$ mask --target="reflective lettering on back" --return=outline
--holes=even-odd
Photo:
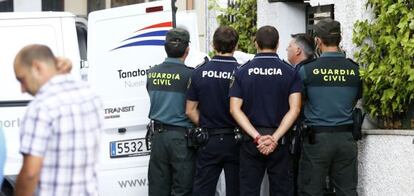
[[[227,79],[231,79],[232,75],[232,73],[230,72],[225,72],[215,71],[209,70],[211,71],[202,71],[202,76],[203,78],[207,77],[210,78]]]
[[[319,75],[321,75],[324,82],[346,82],[349,75],[350,76],[355,76],[355,70],[351,69],[339,69],[321,68],[315,68],[311,71],[314,76]]]
[[[313,86],[359,86],[359,74],[358,67],[348,64],[346,60],[345,62],[338,62],[341,64],[316,64],[305,66],[305,69],[310,81],[312,81],[310,85]]]
[[[253,68],[249,68],[248,71],[248,75],[266,75],[264,76],[271,75],[283,75],[282,70],[279,68],[263,68],[255,67]]]
[[[167,73],[153,72],[148,75],[148,79],[152,80],[152,84],[156,86],[171,86],[174,81],[179,81],[181,77],[180,78],[180,74],[174,73]]]

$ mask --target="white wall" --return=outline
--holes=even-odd
[[[413,179],[414,169],[413,165],[414,159],[414,150],[413,146],[414,138],[414,130],[365,130],[365,135],[362,140],[358,142],[358,176],[359,180],[358,185],[358,193],[362,196],[370,196],[374,195],[379,196],[389,196],[393,195],[403,196],[414,195],[414,177]]]
[[[355,45],[352,43],[353,27],[354,23],[358,20],[371,19],[372,15],[370,11],[367,11],[365,5],[367,0],[345,0],[347,1],[341,0],[310,0],[310,4],[313,6],[332,4],[334,4],[334,15],[335,19],[341,23],[342,37],[341,47],[346,51],[347,57],[353,58],[353,54],[355,53],[356,49]]]
[[[267,1],[263,1],[257,0],[257,27],[260,28],[261,26],[270,25],[274,26],[279,32],[279,47],[277,52],[282,59],[287,59],[287,54],[286,49],[288,45],[291,38],[291,34],[298,33],[305,33],[306,25],[305,8],[305,4],[299,3],[284,3],[278,2],[274,3],[270,3]]]
[[[41,11],[42,7],[41,4],[41,0],[14,0],[14,4],[13,2],[14,7],[14,11],[16,12],[33,11]]]

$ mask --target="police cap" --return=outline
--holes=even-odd
[[[180,28],[174,28],[170,30],[169,30],[166,35],[166,42],[169,43],[185,43],[185,44],[189,43],[190,39],[190,37],[188,31],[184,29]]]
[[[341,29],[340,24],[339,22],[328,18],[329,19],[324,19],[320,21],[314,26],[314,30],[315,36],[322,37],[339,37],[341,33]]]

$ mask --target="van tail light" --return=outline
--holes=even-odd
[[[163,11],[163,6],[157,6],[153,7],[150,7],[146,8],[146,13],[156,12],[161,11]]]

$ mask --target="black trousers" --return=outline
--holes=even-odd
[[[207,144],[198,149],[196,160],[196,171],[193,192],[193,196],[214,196],[216,191],[216,186],[221,172],[224,168],[226,184],[226,196],[239,196],[239,145],[235,143],[234,134],[221,134],[212,136],[211,135]]]
[[[255,145],[250,141],[242,144],[240,151],[240,196],[260,196],[260,190],[262,181],[266,170],[267,170],[269,181],[270,196],[293,196],[293,173],[291,156],[289,153],[288,145],[278,145],[275,151],[266,156],[260,153]]]

